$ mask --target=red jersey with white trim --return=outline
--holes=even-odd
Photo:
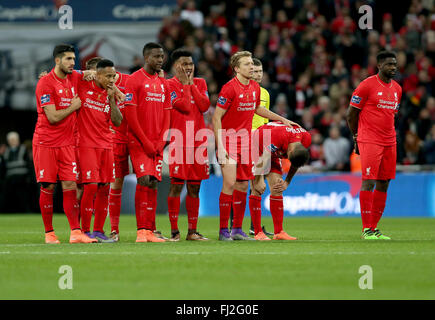
[[[79,144],[80,147],[101,148],[106,149],[112,149],[112,134],[109,128],[111,116],[110,107],[106,90],[98,86],[95,81],[85,81],[83,80],[79,82],[78,88],[78,92],[82,105],[78,112]]]
[[[137,118],[142,130],[152,144],[156,144],[160,142],[160,135],[164,122],[164,110],[168,110],[171,109],[171,105],[169,91],[166,80],[158,76],[157,74],[153,75],[149,74],[142,68],[130,75],[126,83],[126,94],[125,107],[136,106]],[[128,132],[129,138],[135,134],[129,129]]]
[[[40,79],[37,84],[35,93],[36,97],[37,109],[38,117],[33,138],[33,143],[39,145],[50,147],[59,147],[75,145],[76,141],[75,129],[76,127],[76,112],[74,112],[62,120],[55,124],[50,124],[43,108],[49,105],[55,105],[56,110],[66,109],[70,106],[71,100],[77,92],[74,85],[74,79],[70,74],[64,79],[60,79],[55,73],[53,68],[48,74]],[[79,77],[78,73],[74,71],[74,76]]]
[[[301,142],[306,149],[311,145],[311,135],[304,128],[298,127],[289,127],[279,122],[271,122],[258,128],[254,133],[254,143],[258,143],[259,149],[258,149],[260,157],[262,155],[265,148],[274,156],[278,158],[287,158],[287,151],[289,143]]]
[[[123,117],[123,119],[120,126],[118,127],[117,127],[112,124],[111,125],[112,129],[116,132],[113,135],[113,143],[120,143],[120,144],[129,142],[128,141],[128,129],[127,122],[125,116],[125,102],[123,101],[121,102],[117,102],[118,107]],[[126,83],[130,75],[117,72],[118,76],[119,75],[118,79],[115,84],[121,92],[125,94],[126,92],[125,91]]]
[[[188,147],[201,146],[206,140],[206,136],[201,136],[199,141],[195,141],[195,134],[200,130],[205,128],[205,125],[203,113],[199,110],[192,95],[190,98],[191,105],[190,103],[189,113],[185,114],[173,107],[171,111],[171,117],[170,128],[179,130],[183,136],[183,146]],[[171,103],[174,104],[179,99],[183,98],[183,84],[175,77],[167,80],[171,98]],[[194,78],[193,83],[198,89],[200,93],[208,96],[207,86],[205,80],[201,78]],[[171,133],[171,142],[174,137]]]
[[[388,83],[383,82],[377,74],[369,77],[360,83],[353,93],[351,98],[350,105],[361,110],[359,114],[358,129],[358,133],[357,142],[370,143],[386,146],[396,145],[396,133],[394,123],[394,116],[399,110],[402,93],[402,89],[396,81],[392,80]]]
[[[256,81],[252,80],[249,81],[248,86],[243,84],[235,77],[224,85],[219,93],[219,97],[217,102],[217,106],[227,110],[227,111],[222,118],[222,129],[228,130],[233,129],[237,132],[234,134],[227,134],[231,140],[231,136],[238,136],[238,149],[243,148],[249,148],[249,140],[252,128],[252,122],[256,107],[260,105],[260,86]],[[229,141],[228,137],[225,145],[228,145]]]

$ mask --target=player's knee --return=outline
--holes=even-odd
[[[361,187],[361,191],[372,191],[374,189],[375,185],[375,180],[363,180],[362,183]]]
[[[182,184],[171,184],[170,186],[169,193],[169,197],[179,197],[181,193],[183,186]]]
[[[249,181],[236,181],[235,186],[236,189],[243,192],[247,192],[249,187]]]
[[[42,188],[46,189],[47,190],[52,191],[56,188],[55,187],[56,184],[44,182],[41,183]]]
[[[62,189],[66,190],[67,189],[76,189],[77,186],[75,181],[62,181]]]
[[[389,184],[389,180],[377,180],[376,183],[376,190],[382,192],[387,192]]]
[[[195,198],[199,197],[200,185],[196,185],[188,184],[187,187],[188,195]]]

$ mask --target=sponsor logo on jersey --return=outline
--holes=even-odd
[[[354,95],[353,97],[352,95],[351,101],[352,103],[359,104],[361,101],[361,97]]]
[[[50,102],[51,100],[50,94],[45,94],[41,96],[41,104],[44,104]]]
[[[225,105],[227,101],[227,99],[221,96],[218,98],[218,99],[217,103],[221,105]]]

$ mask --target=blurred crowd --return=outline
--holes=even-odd
[[[197,75],[206,79],[212,106],[216,105],[219,90],[233,75],[229,65],[229,57],[237,51],[248,50],[263,63],[264,77],[261,85],[270,92],[272,110],[299,123],[312,133],[311,166],[320,170],[352,170],[353,143],[346,123],[345,116],[352,92],[360,82],[369,76],[377,73],[376,55],[381,49],[392,50],[397,54],[398,70],[396,79],[404,89],[397,124],[398,150],[398,164],[435,164],[435,100],[433,96],[435,76],[435,12],[432,0],[419,0],[405,1],[399,6],[391,6],[392,11],[383,13],[378,24],[371,30],[361,30],[358,25],[361,15],[358,10],[363,4],[371,5],[376,13],[380,11],[376,6],[380,1],[331,0],[318,1],[310,0],[256,0],[211,1],[178,0],[178,7],[171,16],[164,18],[157,40],[163,44],[169,55],[175,48],[184,47],[192,52],[197,70]],[[212,107],[206,116],[209,124],[213,111]],[[165,71],[171,71],[168,63]],[[405,3],[408,8],[399,8]],[[393,11],[402,9],[403,13]]]

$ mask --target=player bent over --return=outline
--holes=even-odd
[[[203,114],[208,110],[210,103],[208,96],[206,83],[204,79],[194,78],[194,65],[191,52],[179,48],[171,54],[175,76],[167,81],[171,94],[172,109],[171,114],[171,142],[169,148],[170,156],[169,171],[171,179],[171,183],[168,198],[168,209],[171,226],[171,237],[168,241],[179,241],[180,235],[178,228],[178,220],[180,205],[180,195],[186,180],[187,185],[186,207],[188,218],[188,232],[185,240],[209,240],[197,231],[197,224],[199,209],[199,192],[202,180],[209,179],[209,170],[207,150],[207,135],[197,140],[195,136],[200,130],[205,129]]]
[[[267,187],[263,178],[267,179],[270,189],[270,209],[274,226],[274,233],[273,240],[296,240],[297,238],[289,236],[283,229],[283,193],[289,186],[293,177],[299,168],[303,166],[309,159],[309,153],[307,149],[311,143],[311,135],[304,129],[296,126],[292,128],[279,123],[273,122],[262,126],[253,133],[253,146],[258,152],[259,158],[256,162],[256,170],[255,177],[252,181],[252,190],[249,199],[249,206],[254,228],[255,236],[255,240],[271,240],[266,236],[261,227],[261,196]],[[291,166],[285,180],[283,180],[281,161],[282,158],[287,158],[291,161]]]

